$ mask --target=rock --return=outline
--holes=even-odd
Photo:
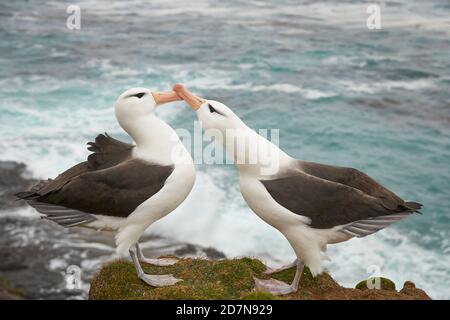
[[[0,247],[1,256],[2,258],[0,261],[0,271],[9,271],[7,270],[15,271],[27,268],[27,266],[23,258],[23,253],[18,251],[16,248],[6,247]]]
[[[225,254],[219,251],[214,248],[210,247],[203,249],[208,258],[213,259],[222,259],[226,258]]]
[[[174,251],[174,254],[178,256],[189,256],[194,257],[205,256],[206,258],[213,259],[221,259],[226,257],[223,253],[219,251],[214,248],[208,247],[209,248],[204,248],[190,244],[185,244],[180,248]]]
[[[427,300],[431,299],[423,290],[416,288],[416,287],[414,283],[410,281],[406,281],[403,287],[400,291],[401,294],[407,295],[419,300]]]
[[[197,254],[197,249],[191,244],[187,244],[180,248],[175,251],[176,256],[177,255],[184,256],[190,255],[194,255]]]
[[[20,300],[24,299],[22,292],[19,290],[11,288],[9,281],[4,279],[0,278],[0,300]]]
[[[134,267],[131,262],[119,260],[106,264],[94,278],[91,284],[89,298],[93,300],[110,299],[142,299],[146,300],[157,299],[263,299],[310,300],[332,299],[347,300],[360,299],[367,300],[397,300],[430,299],[426,293],[407,282],[402,290],[398,292],[389,284],[387,289],[371,290],[364,290],[341,287],[327,272],[313,277],[309,269],[305,266],[298,292],[293,294],[277,297],[269,293],[253,291],[254,277],[267,279],[271,276],[263,274],[266,268],[263,263],[258,260],[249,258],[213,260],[185,258],[181,260],[175,265],[167,267],[160,267],[144,264],[143,269],[150,274],[171,274],[184,280],[171,287],[153,288],[138,279]],[[274,279],[291,283],[296,269],[292,268],[272,275]]]
[[[18,201],[14,196],[15,193],[22,191],[26,189],[36,182],[37,180],[24,178],[24,174],[26,173],[26,168],[25,164],[12,161],[0,161],[0,209],[7,209],[14,208],[25,204],[23,201]]]

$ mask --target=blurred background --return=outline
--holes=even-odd
[[[0,1],[0,247],[0,278],[21,290],[30,298],[87,298],[89,278],[115,253],[112,237],[79,230],[69,230],[41,221],[34,210],[12,201],[11,195],[35,179],[52,177],[87,157],[85,143],[104,131],[124,141],[128,138],[114,119],[113,104],[120,93],[131,87],[142,86],[157,90],[168,90],[174,82],[185,82],[196,94],[228,104],[250,127],[280,129],[280,146],[291,155],[300,159],[359,168],[404,198],[423,202],[423,216],[414,215],[374,235],[329,247],[327,269],[344,286],[353,286],[370,275],[367,270],[372,265],[379,266],[382,274],[394,280],[399,287],[409,279],[434,298],[450,299],[450,255],[450,4],[448,0],[346,1],[217,1],[148,1],[141,0],[105,2],[94,0],[65,3],[53,1]],[[197,182],[189,198],[174,212],[150,228],[144,245],[151,254],[173,251],[181,255],[225,256],[232,257],[247,255],[261,258],[273,265],[290,262],[295,255],[285,239],[251,212],[240,195],[236,168],[232,165],[198,165]],[[181,102],[158,109],[158,115],[175,128],[193,129],[194,114]],[[64,276],[69,265],[80,266],[84,283],[80,291],[67,290]],[[381,7],[381,30],[368,30],[366,8],[372,2]],[[77,4],[81,10],[81,29],[69,30],[66,26],[68,4]]]

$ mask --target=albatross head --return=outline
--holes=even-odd
[[[182,99],[186,101],[197,114],[198,118],[202,122],[202,127],[206,130],[213,129],[220,130],[224,136],[228,130],[238,130],[247,128],[243,121],[228,107],[224,104],[220,102],[212,100],[207,100],[194,95],[182,84],[175,84],[173,89]]]
[[[133,88],[126,91],[119,96],[115,104],[115,113],[119,123],[133,121],[143,116],[150,115],[153,113],[157,106],[166,103],[174,101],[181,100],[175,92],[158,92],[152,91],[146,88]]]
[[[163,145],[167,145],[168,135],[174,130],[163,121],[154,115],[155,108],[162,104],[174,101],[181,100],[179,96],[174,92],[158,92],[152,91],[146,88],[133,88],[126,91],[119,96],[115,104],[115,113],[117,120],[122,128],[131,136],[138,146],[145,146],[154,145],[160,142]]]

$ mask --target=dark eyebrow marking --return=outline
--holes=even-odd
[[[208,107],[211,113],[216,113],[220,115],[225,116],[224,114],[220,112],[216,109],[210,104],[208,102]]]
[[[136,97],[140,99],[141,98],[145,95],[145,92],[141,92],[141,93],[134,94],[127,96],[127,98],[130,97]]]

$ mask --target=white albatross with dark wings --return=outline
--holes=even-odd
[[[304,265],[309,267],[314,276],[322,272],[322,262],[327,244],[342,242],[354,237],[364,237],[380,230],[420,210],[422,204],[415,202],[405,201],[364,173],[354,168],[340,167],[299,160],[291,157],[272,143],[245,125],[243,121],[226,106],[220,102],[204,99],[193,95],[184,85],[176,84],[173,89],[193,108],[206,131],[212,129],[216,141],[221,141],[228,154],[234,159],[239,171],[241,192],[248,205],[260,218],[280,231],[287,239],[293,248],[297,257],[293,263],[278,269],[267,269],[268,274],[297,266],[297,271],[293,281],[290,285],[273,279],[267,280],[254,279],[256,290],[269,291],[275,294],[285,294],[297,291]],[[221,134],[217,136],[217,129]]]
[[[171,275],[148,275],[143,272],[139,261],[160,265],[170,265],[176,263],[176,259],[148,259],[144,257],[138,243],[139,238],[150,225],[168,214],[180,205],[190,193],[195,181],[195,168],[191,157],[172,128],[153,113],[156,107],[164,103],[180,100],[176,93],[153,92],[145,88],[132,88],[120,95],[115,105],[115,114],[120,125],[133,139],[136,144],[130,144],[119,141],[106,134],[98,135],[94,142],[90,142],[88,149],[93,152],[86,161],[78,164],[52,179],[41,181],[29,190],[16,195],[40,212],[43,217],[65,227],[79,226],[101,230],[117,231],[116,238],[117,252],[121,255],[129,253],[136,268],[139,277],[149,285],[157,287],[171,285],[179,281]]]

